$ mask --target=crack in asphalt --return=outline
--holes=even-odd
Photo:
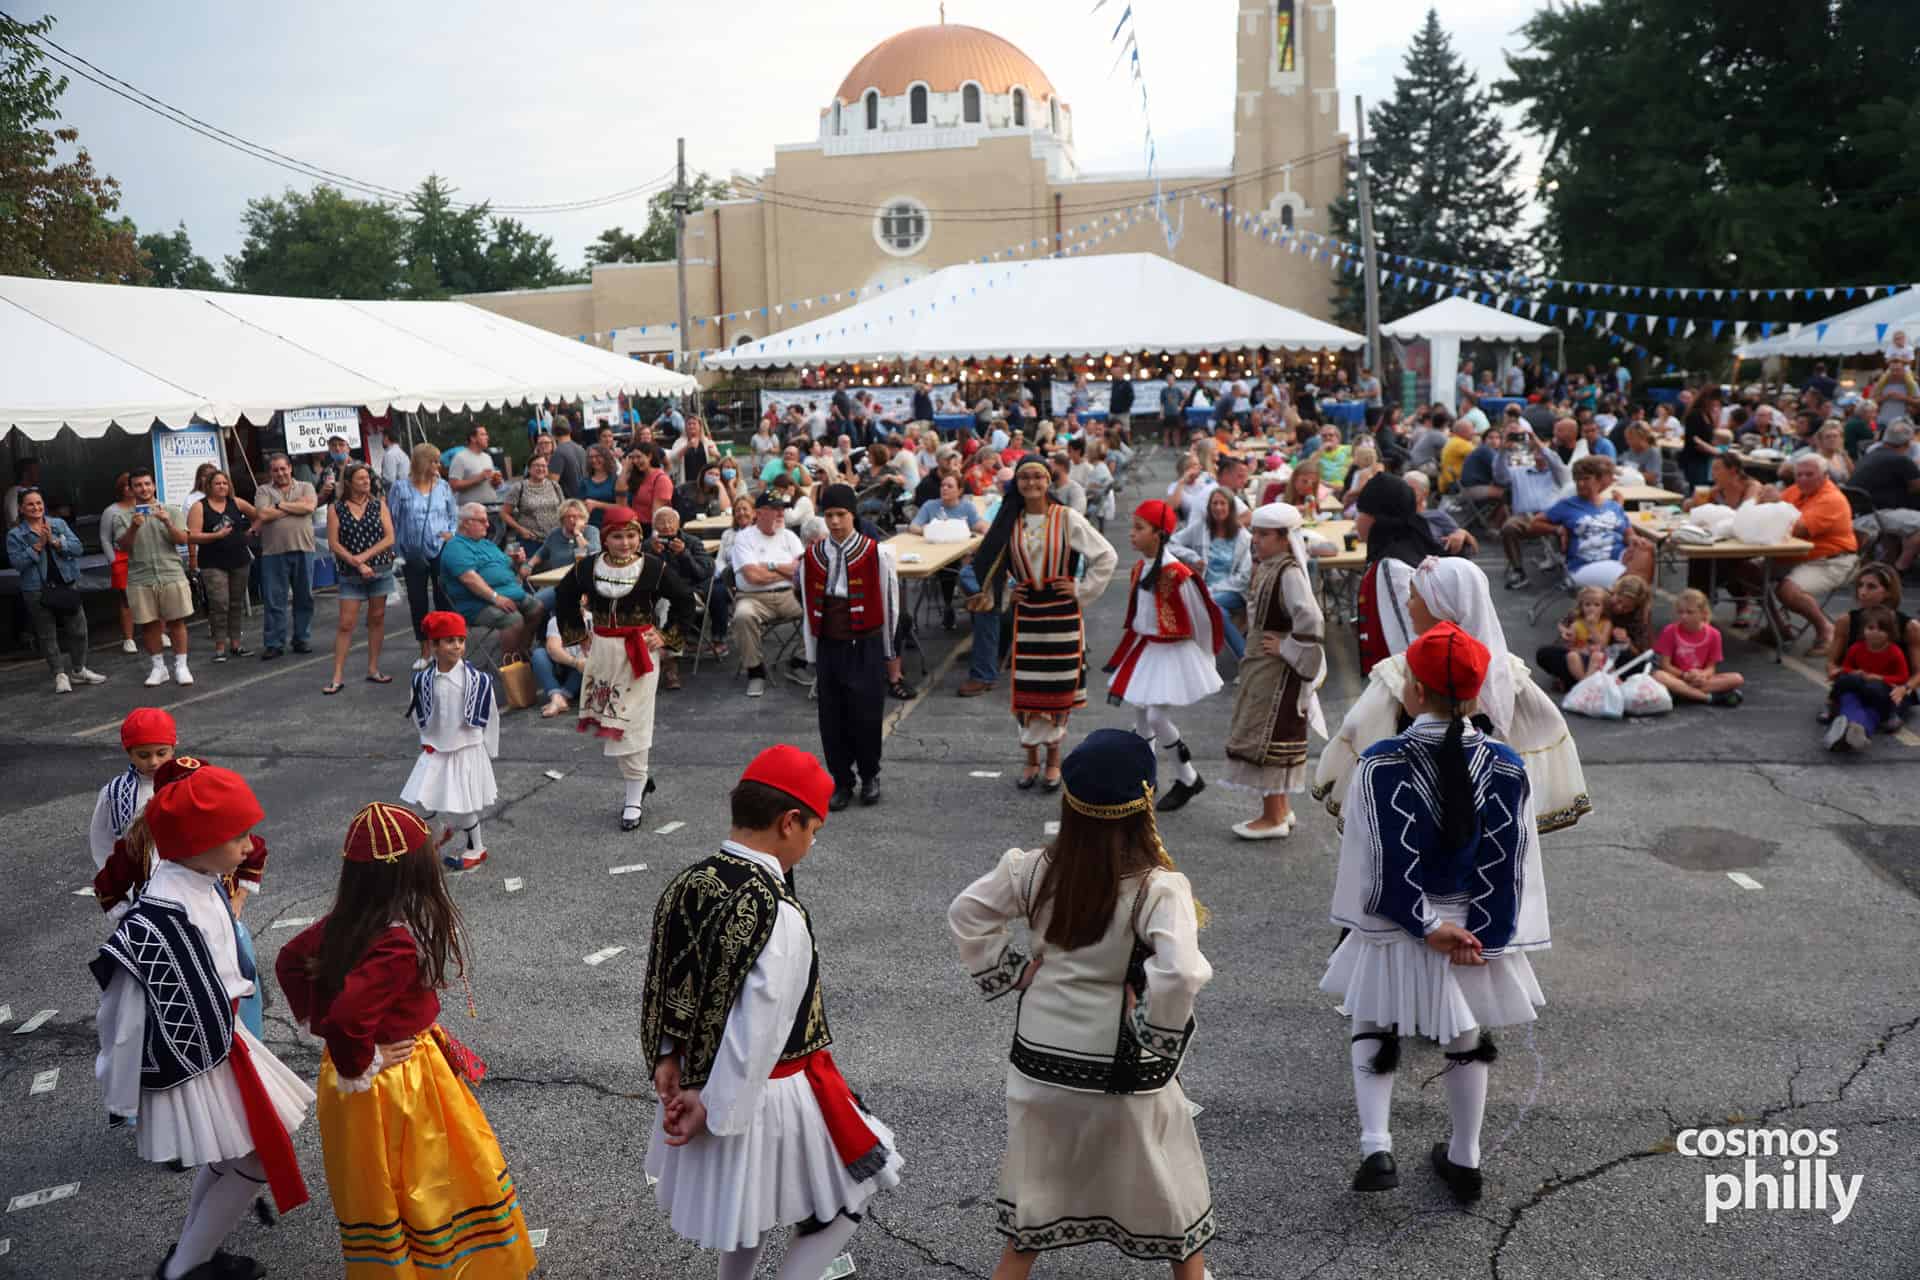
[[[1755,1117],[1715,1117],[1692,1123],[1681,1123],[1665,1102],[1660,1107],[1671,1128],[1661,1141],[1648,1149],[1625,1153],[1571,1175],[1558,1175],[1542,1183],[1526,1200],[1508,1211],[1508,1217],[1487,1260],[1492,1280],[1502,1280],[1501,1256],[1527,1213],[1560,1192],[1601,1177],[1622,1166],[1643,1160],[1674,1153],[1673,1141],[1684,1129],[1714,1127],[1724,1121],[1746,1125],[1763,1125],[1783,1115],[1812,1106],[1844,1102],[1848,1091],[1875,1062],[1885,1056],[1895,1040],[1920,1028],[1920,1014],[1906,1021],[1889,1025],[1863,1053],[1831,1097],[1795,1100],[1796,1082],[1804,1067],[1798,1064],[1788,1083],[1789,1102],[1764,1109]],[[1899,1119],[1883,1117],[1857,1127],[1876,1127]]]
[[[1781,781],[1766,771],[1766,766],[1758,764],[1745,765],[1746,771],[1763,780],[1779,795],[1798,804],[1813,805],[1831,810],[1864,825],[1875,825],[1873,819],[1827,800],[1796,795],[1786,790]]]
[[[872,1223],[881,1233],[916,1252],[931,1265],[979,1280],[987,1280],[987,1273],[976,1272],[937,1254],[930,1247],[919,1241],[901,1234],[869,1207],[865,1215],[865,1220]]]

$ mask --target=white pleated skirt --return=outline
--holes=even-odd
[[[1214,657],[1200,642],[1185,641],[1174,643],[1147,643],[1135,663],[1121,696],[1126,703],[1136,706],[1186,706],[1218,692],[1224,684],[1215,667]]]
[[[646,1174],[657,1179],[656,1196],[677,1234],[710,1250],[751,1248],[773,1229],[812,1219],[825,1223],[843,1212],[860,1212],[877,1192],[898,1185],[902,1163],[891,1131],[866,1111],[861,1117],[890,1153],[883,1169],[871,1178],[855,1181],[841,1160],[804,1074],[767,1081],[753,1121],[746,1133],[729,1136],[702,1134],[683,1147],[668,1147],[662,1123],[665,1108],[658,1106],[645,1165]]]
[[[189,1166],[240,1158],[254,1151],[256,1145],[247,1122],[243,1101],[230,1059],[207,1072],[170,1090],[142,1090],[138,1114],[137,1147],[142,1159],[158,1162],[177,1160]],[[279,1118],[289,1135],[299,1127],[316,1098],[312,1089],[236,1021],[234,1032],[250,1049],[252,1063]]]
[[[1396,1025],[1402,1035],[1414,1034],[1445,1042],[1479,1028],[1493,1028],[1534,1022],[1545,998],[1526,952],[1517,951],[1491,958],[1484,966],[1460,966],[1419,940],[1404,936],[1388,942],[1369,941],[1356,932],[1349,934],[1331,956],[1319,989],[1336,996],[1351,1016],[1383,1025]],[[1441,917],[1451,923],[1462,924],[1465,915],[1442,909]]]
[[[495,777],[484,745],[477,744],[452,751],[421,752],[401,794],[402,800],[435,813],[465,814],[482,812],[497,800]]]

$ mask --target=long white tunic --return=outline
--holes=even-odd
[[[112,853],[115,841],[124,834],[124,828],[116,829],[108,792],[114,783],[110,782],[100,788],[89,826],[89,845],[96,870],[103,869]],[[138,816],[151,798],[153,791],[153,780],[145,775],[137,775],[136,799],[132,815]]]
[[[885,1168],[872,1178],[856,1182],[840,1159],[805,1074],[769,1079],[799,1014],[812,960],[812,942],[804,915],[782,901],[770,937],[755,962],[728,1017],[710,1075],[699,1093],[707,1110],[706,1131],[679,1148],[665,1143],[664,1106],[658,1104],[644,1169],[657,1180],[656,1194],[676,1233],[712,1250],[751,1248],[768,1231],[812,1217],[824,1223],[843,1211],[859,1213],[874,1193],[897,1184],[901,1166],[891,1131],[863,1111],[866,1124],[890,1151]],[[777,878],[784,874],[776,858],[728,840],[722,850],[757,863]],[[658,1047],[661,1054],[673,1051],[669,1042]]]
[[[432,811],[453,814],[476,814],[493,804],[498,794],[490,760],[498,754],[500,738],[500,709],[496,704],[483,730],[467,724],[464,712],[469,668],[463,661],[445,673],[435,669],[433,710],[420,735],[423,749],[402,792],[401,799]]]

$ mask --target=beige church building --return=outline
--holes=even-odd
[[[1007,40],[978,28],[944,23],[904,30],[859,57],[821,110],[812,139],[778,147],[771,166],[758,175],[733,174],[734,198],[690,214],[686,240],[688,315],[705,319],[683,344],[670,325],[678,316],[674,263],[596,265],[590,284],[466,296],[464,300],[567,336],[582,336],[627,354],[730,347],[793,325],[800,317],[774,311],[805,298],[815,303],[805,319],[851,302],[847,295],[1025,245],[1083,240],[1075,229],[1111,215],[1126,228],[1086,252],[1156,252],[1223,282],[1323,319],[1330,315],[1330,267],[1236,229],[1198,197],[1262,216],[1269,226],[1331,232],[1329,206],[1342,188],[1346,138],[1339,130],[1333,3],[1308,0],[1243,0],[1236,16],[1237,74],[1230,167],[1158,171],[1161,191],[1185,196],[1166,208],[1179,237],[1169,255],[1165,233],[1151,214],[1120,222],[1156,189],[1146,172],[1083,172],[1075,157],[1073,108],[1039,65]]]

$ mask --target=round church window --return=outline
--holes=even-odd
[[[875,237],[881,248],[895,256],[906,256],[916,253],[925,246],[930,234],[930,215],[925,205],[909,197],[900,197],[891,200],[882,206],[875,219]]]

